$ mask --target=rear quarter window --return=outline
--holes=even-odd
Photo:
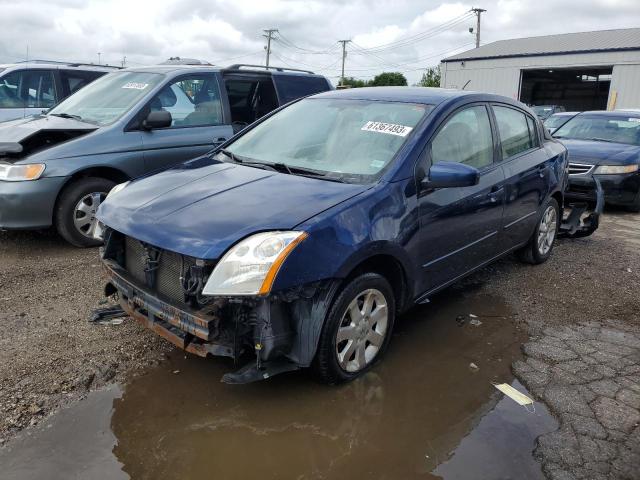
[[[328,82],[324,77],[313,76],[293,75],[289,76],[285,75],[273,75],[275,86],[282,105],[298,98],[325,91],[330,89]]]

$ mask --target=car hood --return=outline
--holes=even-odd
[[[215,161],[206,156],[132,183],[106,200],[99,209],[98,219],[112,229],[160,248],[202,259],[217,259],[234,243],[255,232],[292,229],[306,220],[366,190],[367,186],[332,182],[311,178],[284,174],[262,169]]]
[[[94,131],[98,126],[82,122],[74,119],[64,118],[47,115],[40,115],[1,123],[0,124],[0,157],[11,162],[19,160],[31,154]]]
[[[567,148],[569,155],[569,161],[593,165],[606,164],[625,164],[640,162],[640,147],[626,144],[603,142],[599,141],[581,140],[559,139]]]

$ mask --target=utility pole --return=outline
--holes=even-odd
[[[101,65],[101,52],[97,52],[98,60],[98,65]]]
[[[475,13],[477,17],[476,33],[475,31],[476,36],[475,47],[478,48],[480,47],[480,43],[481,23],[481,13],[486,12],[486,10],[481,8],[472,8],[471,11]]]
[[[121,61],[122,67],[123,68],[127,67],[126,66],[126,56],[123,56],[122,63]]]
[[[262,36],[266,38],[267,38],[267,44],[265,48],[266,50],[266,66],[268,69],[269,65],[271,50],[271,41],[273,38],[274,33],[278,32],[278,29],[264,29],[266,30],[262,30],[267,34]]]
[[[342,44],[342,61],[341,76],[340,85],[344,87],[345,73],[345,61],[347,53],[346,50],[346,45],[352,41],[350,40],[340,40],[337,42]]]

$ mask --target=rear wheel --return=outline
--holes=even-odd
[[[395,302],[392,289],[385,277],[369,272],[354,279],[341,291],[326,317],[314,361],[314,369],[323,382],[332,384],[345,382],[354,379],[365,372],[381,357],[390,339],[395,316]]]
[[[102,178],[88,177],[79,180],[66,187],[60,195],[55,212],[55,225],[59,234],[70,243],[79,247],[99,246],[101,242],[93,238],[93,235],[97,221],[95,217],[98,208],[109,192],[116,185],[112,181]]]
[[[546,261],[551,255],[557,235],[560,219],[560,212],[558,203],[555,199],[550,198],[545,205],[534,232],[526,246],[516,252],[519,259],[524,262],[532,264],[540,264]]]

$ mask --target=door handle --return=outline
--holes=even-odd
[[[224,137],[220,137],[214,141],[213,144],[215,146],[217,146],[223,143],[228,139]]]
[[[490,193],[488,196],[490,200],[491,203],[496,203],[504,191],[504,187],[493,186],[491,189]]]
[[[545,164],[540,164],[542,165],[538,165],[538,173],[540,177],[540,178],[544,178],[547,167]]]

